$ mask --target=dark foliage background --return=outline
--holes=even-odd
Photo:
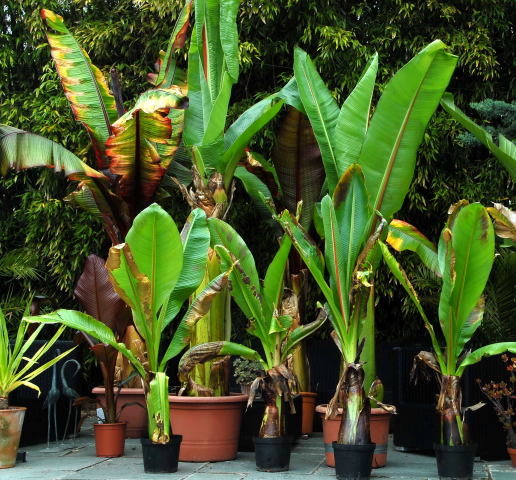
[[[429,0],[414,2],[397,0],[369,1],[299,0],[247,0],[242,6],[240,19],[242,75],[233,95],[232,118],[259,97],[278,89],[292,74],[292,52],[296,43],[309,52],[340,103],[354,85],[371,53],[378,50],[380,57],[379,87],[423,46],[436,38],[443,40],[460,59],[450,88],[459,106],[479,118],[467,105],[488,98],[511,102],[514,95],[515,62],[513,53],[514,7],[512,0]],[[84,129],[74,122],[50,58],[38,12],[43,6],[61,14],[94,63],[107,73],[114,65],[120,73],[125,102],[129,105],[136,94],[148,88],[144,76],[151,70],[159,49],[165,46],[181,2],[177,0],[3,0],[0,10],[0,122],[48,136],[80,155],[88,142]],[[108,244],[99,223],[62,201],[73,187],[49,171],[12,173],[0,181],[0,258],[0,305],[21,306],[29,293],[44,294],[52,299],[53,306],[73,306],[72,289],[88,253],[106,254]],[[420,150],[414,182],[399,217],[416,225],[435,242],[450,204],[462,198],[485,203],[514,200],[515,189],[507,174],[484,148],[456,141],[462,130],[441,111],[432,120]],[[407,303],[398,301],[405,296],[385,272],[380,272],[377,290],[379,294],[378,325],[380,338],[389,341],[423,339],[421,322]],[[240,190],[229,218],[249,244],[263,270],[275,248],[275,227],[262,218]],[[273,147],[275,122],[255,140],[254,148],[268,155]],[[164,204],[181,224],[188,207],[175,192]],[[432,282],[420,281],[432,303]],[[244,328],[241,322],[235,329],[237,334]],[[414,266],[411,272],[421,274]]]

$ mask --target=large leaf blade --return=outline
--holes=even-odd
[[[299,93],[305,112],[309,118],[320,148],[327,179],[329,192],[332,193],[337,183],[339,176],[338,172],[343,171],[339,166],[335,152],[334,137],[334,130],[339,114],[339,108],[328,89],[319,75],[307,53],[296,47],[294,58],[294,71]]]
[[[445,45],[437,40],[428,45],[400,70],[394,76],[387,84],[379,101],[368,130],[360,155],[359,162],[364,172],[372,208],[380,212],[385,219],[390,220],[395,212],[399,210],[408,191],[413,175],[417,150],[422,140],[427,124],[437,107],[440,99],[449,82],[458,58],[445,52]]]
[[[51,53],[65,93],[77,121],[83,123],[89,134],[96,152],[100,168],[106,168],[107,160],[105,156],[105,143],[111,132],[111,124],[115,122],[118,117],[114,98],[109,90],[105,79],[99,69],[93,65],[87,53],[82,49],[66,27],[62,17],[49,10],[41,9],[41,18],[49,28],[47,32],[47,38],[51,48]]]

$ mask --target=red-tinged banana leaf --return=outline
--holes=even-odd
[[[135,215],[142,210],[151,202],[164,174],[167,170],[161,163],[161,158],[156,148],[156,144],[166,145],[172,131],[170,119],[163,112],[146,113],[140,110],[132,111],[131,116],[113,125],[114,134],[108,139],[106,146],[106,153],[111,159],[110,171],[120,177],[117,193],[130,205],[131,215]]]
[[[18,170],[37,167],[45,167],[52,168],[57,172],[62,172],[72,180],[82,180],[90,177],[107,181],[107,177],[103,174],[90,167],[71,152],[62,146],[50,140],[35,134],[6,125],[0,125],[0,173],[5,176],[10,168]]]
[[[122,198],[116,195],[104,182],[89,178],[80,183],[77,190],[68,195],[65,200],[70,202],[87,211],[102,221],[107,235],[108,235],[113,245],[122,243],[132,223],[128,205]]]
[[[64,24],[62,17],[49,10],[41,9],[41,16],[47,27],[47,38],[51,48],[51,52],[67,98],[77,121],[81,122],[86,128],[91,138],[96,154],[99,168],[106,168],[108,164],[105,154],[105,143],[111,133],[111,125],[118,117],[114,98],[109,89],[105,79],[99,69],[92,64],[88,55],[80,46]]]
[[[74,289],[74,295],[79,301],[87,314],[95,318],[109,327],[115,334],[117,338],[122,337],[131,317],[130,312],[125,303],[115,291],[109,279],[109,275],[105,265],[105,261],[96,255],[92,254],[87,257],[83,271]]]
[[[294,108],[290,107],[279,130],[277,142],[272,154],[272,159],[282,190],[281,204],[292,213],[296,212],[298,201],[303,200],[303,207],[299,221],[305,230],[309,230],[312,222],[314,205],[320,198],[321,190],[324,179],[324,169],[319,148],[308,118]]]
[[[388,226],[388,235],[386,241],[391,247],[400,252],[407,250],[411,251],[417,254],[426,267],[436,274],[437,276],[441,276],[438,263],[437,250],[434,244],[414,226],[401,220],[393,219]]]
[[[175,51],[184,47],[185,42],[190,21],[190,16],[193,0],[187,1],[180,12],[168,43],[166,52],[164,53],[163,58],[159,60],[160,67],[155,81],[153,82],[156,87],[165,88],[170,86],[175,82],[174,80],[177,67],[174,57]]]

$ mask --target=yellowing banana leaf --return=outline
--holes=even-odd
[[[401,220],[393,219],[388,226],[388,235],[386,241],[391,247],[400,252],[407,250],[411,251],[417,254],[426,267],[438,276],[441,276],[438,263],[437,250],[434,244],[415,227],[408,223]]]
[[[76,119],[84,124],[91,138],[96,154],[99,168],[106,168],[108,164],[105,154],[105,144],[108,137],[111,133],[111,124],[115,122],[118,117],[114,98],[109,90],[105,79],[99,69],[92,64],[88,55],[80,46],[65,26],[62,17],[49,10],[41,9],[41,17],[48,27],[47,38],[51,48],[51,53],[65,93]]]

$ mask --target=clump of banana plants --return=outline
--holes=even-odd
[[[416,374],[419,365],[423,372],[432,372],[436,375],[440,388],[436,407],[441,417],[440,442],[444,445],[456,446],[469,443],[463,424],[464,418],[460,380],[466,367],[475,364],[485,357],[509,351],[516,352],[516,342],[502,342],[489,345],[473,350],[467,345],[481,324],[485,306],[484,291],[493,263],[495,252],[494,232],[487,209],[477,203],[472,204],[462,201],[451,207],[448,219],[441,233],[437,250],[424,235],[412,227],[409,242],[398,239],[388,238],[388,243],[399,251],[408,249],[416,251],[427,267],[433,270],[442,282],[438,312],[439,336],[434,329],[434,325],[428,317],[407,275],[388,248],[386,244],[380,243],[383,257],[393,274],[405,289],[421,316],[432,343],[433,352],[422,351],[416,356],[412,375]]]
[[[189,215],[181,234],[170,216],[156,204],[151,204],[136,217],[123,243],[111,247],[106,265],[113,288],[131,309],[135,327],[146,344],[146,355],[143,361],[139,359],[122,343],[118,342],[113,332],[107,325],[84,313],[70,310],[61,310],[45,315],[25,318],[28,322],[59,323],[81,331],[116,349],[130,361],[143,380],[149,421],[149,438],[155,443],[167,444],[171,435],[169,412],[167,362],[176,356],[188,345],[191,328],[209,309],[212,301],[227,286],[232,267],[215,278],[193,299],[184,315],[176,327],[170,343],[164,348],[162,344],[166,329],[170,329],[184,302],[197,288],[203,277],[210,237],[206,216],[201,209],[196,209]]]
[[[283,302],[285,268],[291,248],[291,239],[285,235],[281,240],[280,246],[266,272],[263,283],[260,281],[253,256],[244,241],[233,228],[220,219],[210,218],[208,222],[215,251],[219,257],[223,269],[230,271],[231,291],[233,298],[249,321],[247,332],[259,340],[262,348],[262,353],[239,344],[227,341],[211,342],[198,345],[187,351],[180,361],[179,376],[185,388],[191,389],[204,390],[202,386],[196,385],[190,374],[195,366],[203,362],[231,355],[235,355],[260,362],[263,372],[252,382],[248,403],[252,404],[256,393],[260,388],[265,402],[265,411],[259,434],[260,438],[273,438],[285,436],[284,400],[290,402],[290,408],[294,409],[292,399],[297,390],[297,379],[287,366],[287,361],[298,343],[320,327],[326,319],[326,311],[322,309],[316,320],[291,330],[293,319],[287,302]]]

